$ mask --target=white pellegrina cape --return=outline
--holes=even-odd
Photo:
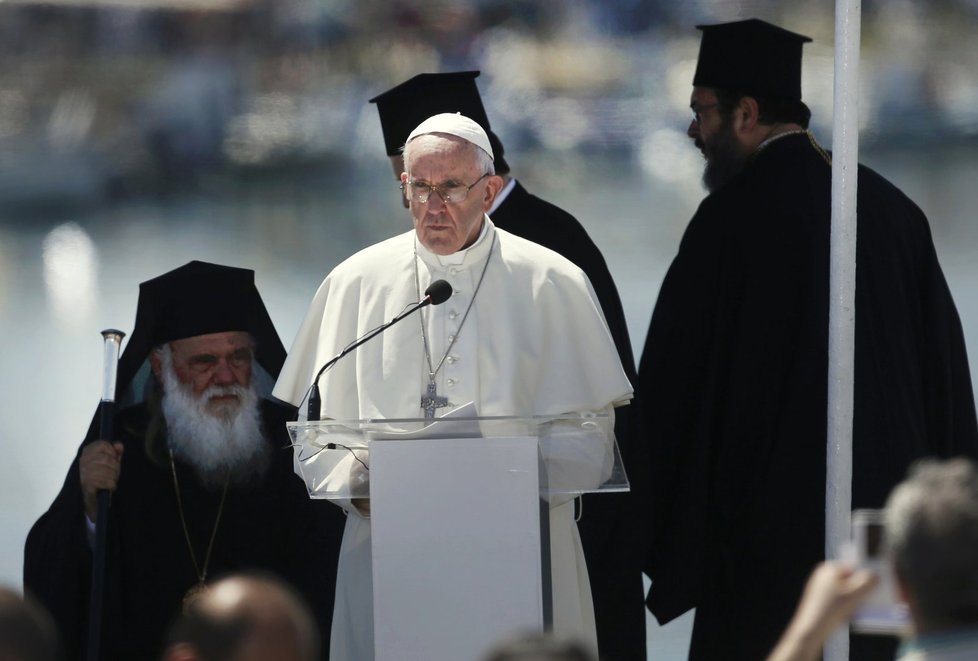
[[[429,379],[421,328],[424,322],[434,367],[445,357],[436,379],[439,396],[448,396],[449,406],[438,410],[438,416],[471,400],[480,416],[529,416],[605,410],[628,402],[633,395],[591,284],[581,270],[553,251],[494,227],[486,216],[482,235],[470,248],[445,257],[432,253],[417,241],[413,230],[360,251],[336,267],[324,280],[312,302],[272,394],[299,407],[318,369],[355,339],[387,322],[420,298],[430,282],[445,278],[455,290],[448,302],[426,308],[365,343],[326,372],[320,380],[322,417],[344,420],[375,418],[422,418],[420,400]],[[350,508],[339,562],[330,659],[337,661],[365,661],[373,658],[372,596],[369,520]],[[551,502],[551,552],[555,631],[588,640],[596,651],[593,610],[585,564],[570,501]],[[296,471],[309,485],[321,483],[314,460],[296,464]]]

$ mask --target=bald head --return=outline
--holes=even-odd
[[[580,642],[571,639],[556,637],[551,634],[532,633],[517,637],[502,643],[491,651],[486,661],[593,661],[593,657]]]
[[[40,606],[30,599],[26,599],[11,589],[0,587],[0,659],[7,661],[55,661],[60,658],[57,631],[48,613]]]
[[[315,623],[300,597],[274,578],[255,576],[235,576],[217,582],[198,600],[173,628],[164,661],[314,661],[319,656],[319,641]]]

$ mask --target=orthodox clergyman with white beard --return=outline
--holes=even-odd
[[[166,627],[209,579],[244,570],[270,571],[294,585],[310,603],[328,637],[341,519],[330,507],[309,499],[301,481],[294,476],[284,423],[293,412],[264,399],[286,356],[254,284],[254,272],[195,261],[141,285],[135,328],[120,362],[117,392],[116,439],[99,440],[93,423],[56,501],[30,531],[25,550],[25,586],[54,614],[70,658],[79,658],[85,647],[97,491],[111,490],[101,659],[145,659],[159,656]],[[305,552],[310,546],[318,550],[314,560]]]

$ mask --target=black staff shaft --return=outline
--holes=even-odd
[[[93,557],[92,576],[89,611],[89,623],[86,661],[98,661],[100,648],[106,568],[108,521],[110,498],[110,491],[103,489],[97,493],[97,514],[95,530],[95,545]],[[124,332],[112,329],[102,331],[105,344],[103,396],[99,406],[99,438],[111,442],[114,434],[115,395],[119,350]]]

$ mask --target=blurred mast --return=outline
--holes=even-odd
[[[854,388],[856,249],[856,203],[858,160],[858,112],[861,0],[836,0],[835,40],[831,234],[830,243],[828,402],[826,485],[826,557],[836,557],[843,542],[849,539],[852,492],[852,459]],[[848,628],[840,628],[825,647],[825,661],[846,661],[849,656]]]

